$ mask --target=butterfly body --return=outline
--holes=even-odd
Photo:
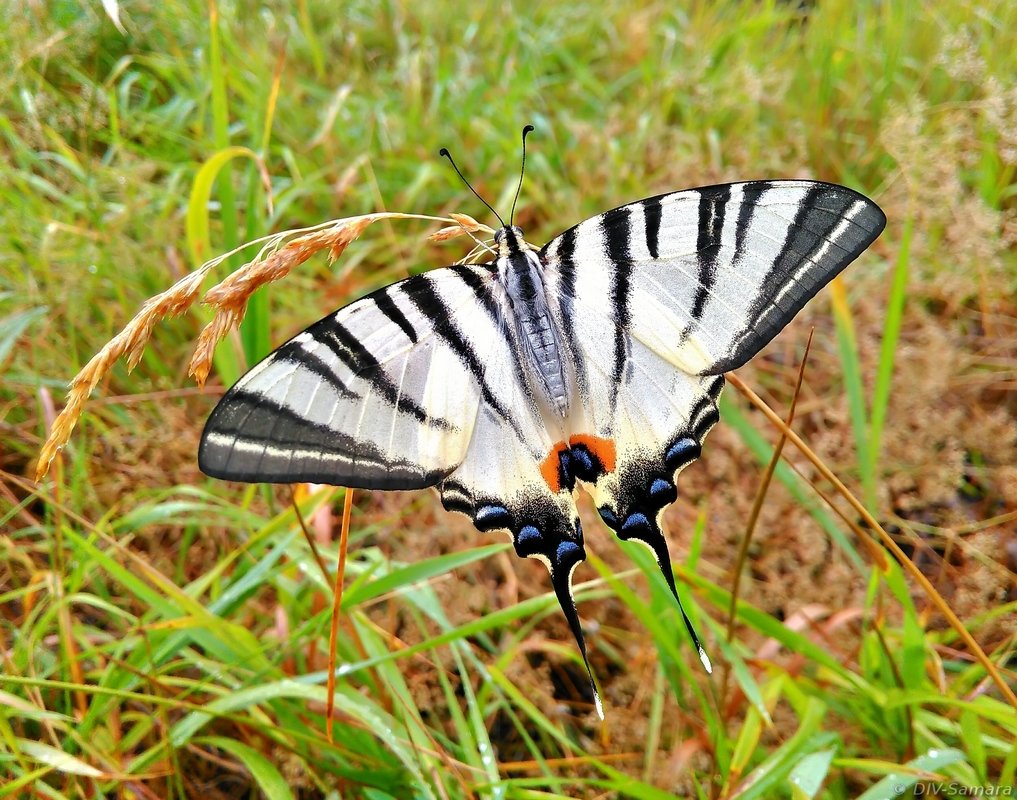
[[[527,370],[539,402],[552,408],[562,420],[568,415],[571,393],[571,374],[559,329],[553,317],[543,277],[543,267],[536,252],[526,243],[521,230],[515,226],[506,226],[496,232],[495,241],[498,251],[496,265],[498,276],[508,299],[510,323],[515,329],[519,350],[518,356],[522,366]]]
[[[651,551],[678,602],[662,521],[664,510],[677,499],[676,474],[699,457],[704,438],[717,421],[723,374],[744,364],[780,331],[822,287],[862,252],[882,231],[886,219],[875,203],[845,187],[811,181],[753,181],[670,193],[628,204],[581,222],[537,250],[526,243],[519,228],[506,225],[495,234],[496,257],[493,263],[442,268],[392,284],[332,313],[278,349],[227,392],[208,420],[199,451],[199,465],[209,475],[238,480],[280,482],[310,481],[391,490],[436,486],[446,509],[467,514],[480,531],[507,530],[519,556],[542,560],[585,662],[587,652],[571,588],[572,574],[586,556],[574,491],[588,489],[603,520],[621,539],[639,542]],[[680,611],[706,669],[710,663],[684,611]]]

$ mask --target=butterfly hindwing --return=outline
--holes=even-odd
[[[487,405],[480,408],[468,450],[456,472],[437,486],[445,509],[466,514],[481,532],[503,530],[510,534],[517,556],[539,559],[548,570],[555,594],[575,638],[589,676],[595,704],[600,711],[600,701],[587,658],[586,646],[572,590],[572,575],[586,556],[582,529],[571,485],[547,477],[546,458],[564,434],[564,420],[550,421],[523,377],[524,369],[518,358],[519,344],[512,328],[505,328],[502,341],[491,352],[483,367],[483,378],[488,384],[500,387],[508,414],[502,414]],[[496,299],[506,302],[497,286]]]
[[[690,376],[635,339],[627,341],[625,378],[617,388],[616,404],[588,402],[580,424],[583,430],[593,432],[592,440],[610,442],[611,462],[601,463],[588,477],[595,506],[605,524],[623,540],[640,543],[650,549],[675,600],[699,657],[709,672],[711,664],[678,595],[664,532],[663,513],[678,498],[677,475],[700,456],[704,439],[719,419],[717,404],[724,384],[723,376]],[[597,362],[597,349],[587,346],[582,355],[590,365]],[[591,368],[591,387],[598,385]]]
[[[573,474],[590,489],[600,517],[621,539],[641,543],[651,550],[671,591],[702,661],[709,671],[710,662],[678,596],[661,520],[666,507],[677,499],[676,475],[699,457],[705,437],[719,419],[717,404],[724,382],[723,376],[693,376],[673,365],[642,342],[627,335],[605,312],[583,308],[574,318],[573,354],[586,387],[581,393],[581,406],[571,415],[570,458]],[[615,375],[615,332],[621,330],[624,353],[619,379]]]

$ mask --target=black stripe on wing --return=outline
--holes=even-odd
[[[690,328],[701,319],[708,298],[715,283],[718,258],[721,247],[721,235],[723,228],[725,215],[730,199],[730,185],[724,185],[700,190],[698,235],[696,252],[699,263],[698,283],[691,312]],[[687,329],[683,337],[689,334]]]
[[[399,285],[400,290],[422,313],[433,321],[433,329],[448,345],[477,381],[483,402],[511,427],[520,442],[526,442],[526,436],[512,412],[499,400],[485,375],[485,369],[476,350],[453,319],[444,300],[424,274],[407,280]],[[476,267],[463,267],[450,268],[478,295],[497,327],[499,335],[505,337],[505,329],[499,314],[485,282],[477,280]],[[491,270],[487,265],[481,265],[484,269]]]
[[[297,368],[305,369],[313,373],[325,383],[332,387],[340,397],[352,400],[360,399],[360,395],[353,391],[342,381],[333,368],[315,355],[306,351],[301,341],[291,340],[277,349],[273,355],[276,360],[290,364]]]
[[[418,340],[417,332],[411,323],[389,294],[390,287],[386,286],[368,296],[385,316],[402,330],[410,341],[415,344]]]
[[[645,238],[648,254],[655,259],[659,257],[659,235],[662,216],[662,209],[660,198],[650,198],[642,203],[645,227]]]
[[[746,242],[755,209],[757,208],[762,194],[771,184],[766,181],[756,181],[742,185],[742,199],[738,209],[735,232],[735,259],[736,263],[745,254]]]
[[[326,425],[311,421],[290,409],[259,395],[234,387],[223,398],[208,419],[199,446],[198,459],[200,471],[212,477],[236,481],[282,483],[315,482],[349,486],[353,488],[414,489],[434,486],[454,471],[455,465],[447,470],[428,470],[405,459],[387,456],[374,445]]]
[[[492,324],[504,338],[506,334],[506,328],[503,310],[491,291],[492,279],[497,273],[496,267],[483,267],[488,275],[481,275],[476,272],[476,266],[461,265],[450,268],[471,290],[476,298],[485,309]]]
[[[631,316],[629,303],[631,291],[631,252],[632,214],[631,209],[624,207],[602,217],[601,226],[606,245],[607,254],[613,265],[612,275],[613,279],[611,300],[616,324],[614,335],[613,363],[610,408],[612,416],[616,407],[618,392],[623,380],[623,372],[628,353],[628,329],[631,323]]]
[[[789,224],[777,258],[758,289],[746,324],[734,337],[727,353],[702,374],[721,374],[742,366],[783,329],[811,299],[874,241],[885,227],[886,217],[878,206],[859,193],[839,185],[816,182],[810,186]],[[740,208],[736,236],[735,260],[749,257],[754,228],[768,223],[759,217],[771,212],[758,202],[770,188],[780,190],[781,184],[763,181],[744,184],[745,200]]]
[[[564,338],[574,354],[579,352],[575,340],[575,304],[577,296],[577,267],[575,256],[577,241],[577,229],[573,226],[555,239],[556,247],[554,255],[559,273],[559,284],[558,295]],[[575,358],[576,378],[581,394],[587,397],[589,389],[584,358]],[[546,245],[540,252],[541,262],[546,265],[548,256]]]
[[[457,426],[450,421],[429,415],[415,400],[404,395],[388,375],[380,361],[341,323],[333,317],[325,319],[308,329],[308,333],[317,341],[328,347],[353,374],[354,378],[366,381],[381,395],[388,404],[428,426],[442,430],[454,430]]]

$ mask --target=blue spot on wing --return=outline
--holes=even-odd
[[[579,442],[570,445],[569,469],[571,481],[574,486],[575,478],[590,483],[594,483],[607,472],[600,458],[589,450],[586,444]]]
[[[561,564],[566,556],[581,549],[579,545],[572,541],[565,540],[559,543],[556,552],[556,563]]]
[[[651,499],[662,506],[670,503],[677,499],[677,490],[673,483],[663,478],[658,477],[653,480],[649,488],[649,495]]]
[[[665,456],[665,462],[668,468],[674,470],[681,466],[685,466],[698,458],[701,451],[699,444],[694,440],[687,437],[683,437],[671,445]]]
[[[529,525],[521,527],[516,537],[516,544],[518,545],[533,541],[539,541],[541,537],[540,531],[534,526]]]
[[[484,532],[500,528],[507,528],[511,527],[511,516],[505,507],[492,504],[483,506],[477,510],[474,519],[474,524],[479,530]]]
[[[575,471],[577,475],[588,474],[593,473],[595,469],[592,457],[585,447],[579,446],[574,446],[571,451],[573,460],[575,461]]]
[[[641,512],[635,512],[627,517],[621,528],[620,534],[624,537],[630,536],[649,531],[653,528],[647,516]]]
[[[599,513],[603,521],[612,529],[617,530],[618,526],[618,520],[616,515],[612,509],[608,506],[604,506],[599,509]]]

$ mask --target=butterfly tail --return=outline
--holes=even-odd
[[[586,645],[572,589],[572,575],[577,565],[585,560],[585,552],[582,547],[570,541],[566,541],[559,545],[555,552],[548,561],[550,575],[553,587],[561,608],[573,634],[582,657],[587,672],[596,709],[600,719],[604,719],[603,705],[596,685],[588,658]]]
[[[577,517],[570,522],[568,516],[556,509],[548,509],[546,513],[533,520],[538,524],[525,525],[512,533],[518,556],[537,558],[548,568],[554,592],[575,639],[586,668],[596,709],[600,718],[604,719],[603,707],[589,661],[585,640],[572,589],[572,577],[576,567],[586,559],[581,525]]]
[[[658,525],[641,515],[646,524],[641,525],[634,529],[619,531],[619,538],[630,541],[637,541],[649,548],[655,557],[662,574],[676,601],[684,623],[701,661],[707,673],[712,673],[712,664],[704,648],[692,622],[685,610],[677,591],[666,541]]]

